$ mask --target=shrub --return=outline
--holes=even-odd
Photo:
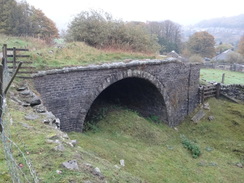
[[[181,135],[181,141],[184,147],[184,148],[188,149],[191,153],[193,158],[198,158],[201,154],[200,148],[198,147],[196,143],[193,142],[183,135]]]
[[[196,63],[203,63],[203,58],[199,55],[193,55],[189,58],[189,62]]]
[[[157,38],[155,35],[151,35],[146,28],[145,23],[141,23],[133,22],[127,23],[122,21],[114,20],[111,15],[102,11],[98,11],[93,10],[89,11],[84,11],[77,15],[71,23],[67,32],[66,39],[69,41],[81,41],[86,43],[91,46],[98,48],[111,48],[111,47],[120,49],[133,51],[138,52],[156,53],[160,48],[157,42]]]

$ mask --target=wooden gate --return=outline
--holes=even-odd
[[[16,77],[21,78],[27,79],[31,78],[30,74],[35,73],[35,67],[31,66],[33,63],[34,62],[30,61],[30,55],[26,54],[20,54],[24,52],[26,52],[25,53],[29,51],[28,49],[14,48],[16,47],[11,48],[7,48],[7,46],[8,45],[4,44],[2,50],[3,48],[3,57],[5,60],[11,73],[13,74],[17,67],[17,64],[22,63],[22,65]]]
[[[220,87],[221,89],[220,83],[216,83],[218,84],[214,84],[202,86],[199,88],[200,98],[200,103],[202,103],[206,100],[205,99],[212,97],[214,97],[219,98],[220,94]]]

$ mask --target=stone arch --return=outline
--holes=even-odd
[[[154,76],[147,72],[138,70],[133,70],[129,69],[129,70],[117,73],[110,76],[105,79],[94,91],[91,95],[93,95],[85,102],[86,104],[85,110],[83,109],[81,113],[83,113],[82,115],[82,119],[80,119],[82,124],[81,125],[83,128],[83,124],[85,120],[87,114],[92,105],[99,95],[105,90],[115,83],[117,83],[124,79],[135,78],[141,79],[149,82],[153,86],[155,87],[162,97],[163,99],[162,103],[163,102],[164,104],[166,109],[165,111],[166,115],[165,117],[166,121],[165,122],[169,123],[168,118],[168,110],[169,106],[167,100],[168,102],[168,96],[165,89],[164,85]]]

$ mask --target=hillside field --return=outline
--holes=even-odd
[[[213,98],[208,101],[211,107],[210,111],[206,111],[207,115],[200,123],[194,124],[189,117],[176,128],[171,128],[165,124],[152,122],[152,119],[146,119],[142,117],[137,113],[121,107],[112,106],[102,120],[88,132],[84,133],[68,133],[70,139],[76,139],[78,143],[76,147],[70,147],[67,143],[63,142],[65,148],[64,152],[55,150],[57,144],[48,142],[49,139],[60,139],[60,132],[42,123],[42,117],[35,120],[26,120],[24,115],[33,113],[32,108],[24,108],[17,105],[14,101],[9,100],[9,111],[12,117],[11,131],[13,140],[18,144],[31,160],[34,167],[41,182],[55,183],[60,182],[84,182],[88,180],[92,182],[145,182],[149,183],[174,182],[178,183],[199,182],[204,183],[227,182],[240,182],[244,179],[243,168],[237,167],[238,163],[244,163],[244,123],[243,119],[244,115],[244,110],[243,105],[232,103],[223,99],[217,100]],[[11,182],[2,150],[0,153],[0,179],[6,182]],[[199,147],[201,153],[199,157],[193,158],[192,152],[183,147],[183,137],[188,139],[190,142]],[[61,165],[64,161],[73,160],[77,160],[80,169],[75,171],[65,169]],[[102,179],[91,173],[89,166],[94,168],[98,167],[104,177]],[[210,115],[214,116],[214,120],[209,122],[208,118]],[[119,164],[122,159],[126,162],[124,167]],[[57,173],[58,169],[62,173]]]
[[[18,146],[26,158],[30,160],[33,168],[36,172],[40,183],[126,183],[228,183],[232,182],[239,183],[243,182],[244,178],[243,170],[244,160],[244,109],[243,105],[230,102],[222,98],[218,100],[214,98],[209,99],[210,110],[205,110],[206,116],[198,123],[193,123],[191,119],[200,107],[189,116],[178,126],[171,129],[167,124],[157,121],[157,116],[146,119],[136,112],[120,106],[106,106],[100,120],[96,125],[92,125],[90,130],[84,133],[71,132],[67,134],[43,123],[44,116],[34,112],[32,108],[20,106],[13,97],[19,96],[15,88],[23,80],[16,80],[7,96],[7,106],[4,118],[11,134],[11,138]],[[76,65],[96,64],[127,59],[141,59],[156,58],[156,56],[137,53],[124,52],[120,50],[100,50],[86,46],[84,43],[71,43],[57,47],[51,47],[38,40],[30,38],[16,38],[0,35],[0,44],[8,43],[9,47],[30,48],[30,55],[37,69],[45,69]],[[221,82],[222,71],[226,73],[226,83],[236,83],[243,84],[243,73],[230,73],[225,71],[201,69],[201,78],[207,81]],[[12,182],[4,154],[5,148],[0,140],[0,182],[8,183]],[[16,159],[16,164],[22,172],[26,175],[26,160],[22,158],[22,154],[13,146],[11,151]],[[69,170],[63,167],[62,163],[71,160],[77,160],[79,170]],[[78,140],[74,148],[70,144],[70,140]],[[37,115],[36,119],[26,119],[30,115]],[[58,149],[59,141],[64,149]],[[213,116],[213,120],[209,121],[209,116]],[[31,81],[26,82],[32,87]]]
[[[240,72],[229,71],[227,70],[209,69],[201,69],[200,75],[200,79],[205,81],[212,82],[216,82],[221,83],[222,81],[222,75],[225,74],[224,84],[240,84],[244,85],[244,73]]]

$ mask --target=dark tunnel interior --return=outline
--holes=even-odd
[[[92,120],[96,119],[99,112],[102,108],[110,105],[116,105],[130,109],[138,112],[141,116],[146,117],[150,117],[154,116],[160,121],[167,122],[167,115],[166,108],[163,97],[159,91],[152,83],[145,79],[137,78],[133,77],[129,78],[123,79],[114,83],[101,92],[99,96],[95,99],[86,117],[85,123]]]

